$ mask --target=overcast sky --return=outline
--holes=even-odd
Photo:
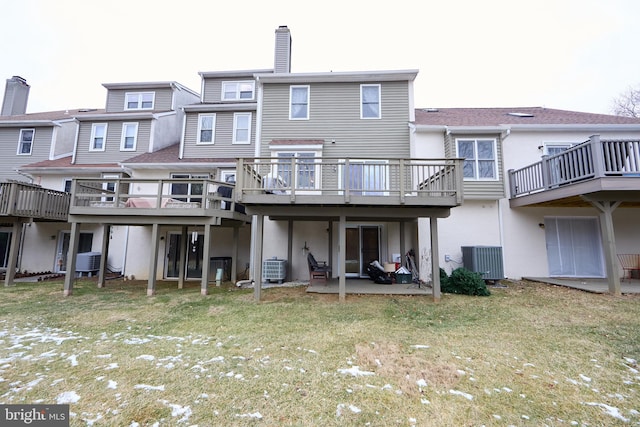
[[[612,100],[631,86],[640,86],[640,2],[636,0],[460,0],[382,1],[324,0],[320,1],[248,0],[231,2],[186,0],[177,1],[155,0],[0,0],[0,83],[15,74],[24,77],[31,86],[28,112],[90,107],[104,108],[107,93],[102,83],[173,80],[200,92],[200,71],[273,68],[275,28],[287,24],[292,34],[292,72],[354,71],[419,69],[415,90],[415,107],[515,107],[536,106],[599,113],[611,113]]]

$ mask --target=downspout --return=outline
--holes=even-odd
[[[180,160],[182,160],[184,155],[184,144],[186,128],[186,121],[187,115],[185,110],[184,112],[184,107],[182,107],[183,115],[182,132],[180,140],[179,157]]]
[[[504,219],[502,209],[502,199],[499,199],[497,204],[498,210],[499,240],[500,246],[502,249],[502,258],[503,272],[505,264],[505,257],[506,251],[504,245]],[[508,128],[501,134],[501,143],[503,143],[506,138],[510,136],[510,128]],[[509,196],[507,192],[508,179],[504,180],[503,188],[507,199]],[[504,144],[502,144],[502,163],[504,166]],[[508,177],[505,177],[503,172],[503,179]]]

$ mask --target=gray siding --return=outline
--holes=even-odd
[[[100,121],[96,123],[108,123],[105,151],[89,151],[92,127],[92,122],[81,122],[80,126],[76,156],[76,164],[83,164],[117,163],[148,151],[151,126],[151,120],[126,120],[124,121]],[[138,122],[138,134],[137,138],[136,151],[120,151],[122,131],[122,123]]]
[[[503,159],[502,140],[499,134],[480,135],[458,134],[460,135],[450,134],[445,137],[445,152],[447,157],[456,157],[456,149],[455,145],[456,139],[476,139],[489,138],[496,139],[497,153],[497,169],[498,179],[494,181],[468,180],[464,180],[464,198],[472,200],[493,200],[505,197],[505,191],[503,167]]]
[[[184,144],[184,158],[229,158],[234,159],[237,157],[253,157],[255,153],[255,147],[256,113],[252,111],[251,131],[250,140],[252,144],[232,144],[233,138],[233,112],[216,112],[215,144],[211,145],[196,145],[199,113],[188,113],[187,116],[185,137]]]
[[[0,158],[0,181],[11,179],[24,181],[28,181],[26,177],[15,172],[16,168],[29,164],[42,161],[49,159],[50,150],[53,131],[53,127],[34,127],[24,126],[26,127],[4,128],[0,128],[0,147],[4,147],[3,154]],[[21,129],[35,129],[31,155],[17,155],[18,145]]]
[[[172,109],[173,91],[170,87],[159,89],[158,88],[152,89],[129,90],[119,89],[113,89],[109,90],[107,96],[106,111],[110,113],[115,112],[124,112],[125,94],[133,92],[155,92],[154,110],[159,111],[168,111]],[[128,113],[133,110],[127,110]]]
[[[261,156],[270,156],[269,143],[274,139],[325,139],[323,154],[326,157],[380,157],[387,158],[410,157],[409,127],[409,96],[408,81],[381,82],[381,119],[360,119],[360,83],[315,83],[310,85],[309,102],[309,120],[289,120],[289,84],[264,84],[264,103],[261,142]],[[335,139],[335,144],[330,143]]]

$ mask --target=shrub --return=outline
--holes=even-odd
[[[444,283],[442,280],[443,271],[441,268],[441,288],[442,292],[459,294],[483,296],[489,296],[490,292],[487,288],[485,283],[480,274],[461,267],[453,270],[450,277]]]

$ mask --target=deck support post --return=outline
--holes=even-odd
[[[288,228],[287,243],[287,268],[286,277],[288,280],[292,280],[292,276],[293,254],[293,220],[289,219],[287,224]]]
[[[101,288],[105,287],[105,275],[107,264],[110,236],[111,226],[107,224],[103,225],[102,235],[101,254],[97,287]]]
[[[345,271],[346,261],[346,217],[343,215],[341,215],[339,221],[338,253],[339,277],[339,301],[343,303],[346,299],[346,275]]]
[[[239,243],[238,245],[239,237],[239,227],[235,226],[233,229],[232,255],[231,268],[231,275],[230,279],[233,284],[235,284],[237,279],[238,252]]]
[[[152,226],[151,244],[150,246],[151,250],[149,268],[149,273],[147,291],[147,296],[154,296],[156,291],[156,273],[158,260],[159,242],[159,224],[155,222]]]
[[[210,254],[211,232],[211,224],[207,222],[204,226],[203,258],[202,264],[201,291],[201,295],[206,296],[208,293],[209,272],[210,268]]]
[[[621,287],[619,273],[617,267],[617,253],[614,229],[612,215],[613,211],[619,206],[621,202],[599,201],[590,200],[590,203],[599,211],[602,243],[604,252],[606,271],[610,293],[617,296],[621,295]]]
[[[70,239],[67,257],[67,262],[63,294],[66,297],[72,294],[76,271],[76,258],[78,253],[80,230],[80,224],[76,222],[71,223]]]
[[[262,277],[263,237],[264,219],[264,215],[259,214],[254,217],[255,233],[254,255],[253,260],[254,264],[253,268],[254,272],[254,301],[259,302],[261,298]]]
[[[181,228],[181,234],[179,250],[179,260],[178,285],[178,289],[183,289],[187,270],[186,261],[187,255],[187,234],[188,230],[186,225]]]
[[[400,265],[404,265],[403,261],[406,254],[405,232],[405,221],[400,221],[399,224],[399,234],[400,256]],[[393,259],[392,262],[396,262]]]
[[[23,224],[22,222],[14,222],[13,224],[12,231],[9,254],[9,258],[7,268],[5,274],[5,287],[12,286],[14,283],[15,276],[21,235]]]
[[[441,290],[439,266],[438,236],[437,218],[435,217],[430,217],[430,230],[431,252],[432,274],[432,289],[434,302],[439,302],[441,298]]]

